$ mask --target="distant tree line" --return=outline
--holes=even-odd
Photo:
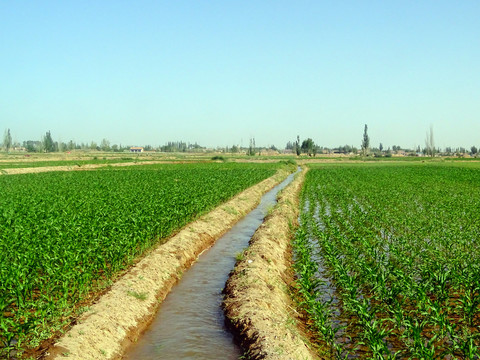
[[[51,131],[47,131],[41,138],[41,140],[27,140],[22,143],[13,143],[10,129],[6,129],[1,147],[5,152],[9,152],[11,150],[21,150],[29,152],[43,153],[60,152],[79,150],[88,150],[108,152],[122,152],[129,151],[131,147],[130,145],[127,146],[115,144],[111,145],[109,140],[103,138],[99,145],[97,142],[93,141],[89,143],[77,143],[71,140],[69,142],[55,141],[52,136]],[[197,144],[188,144],[181,141],[175,142],[168,142],[163,146],[155,148],[150,145],[143,146],[144,151],[181,152],[192,151],[197,151],[205,148]]]
[[[186,152],[197,151],[205,148],[197,144],[198,143],[192,144],[188,144],[185,142],[180,141],[176,142],[168,142],[163,146],[161,146],[157,149],[150,149],[150,151],[153,150],[157,150],[163,152]],[[148,151],[147,149],[144,150]]]
[[[254,136],[250,139],[249,147],[234,146],[215,149],[216,151],[235,154],[242,153],[251,156],[275,152],[290,152],[299,156],[303,154],[314,157],[319,154],[333,154],[358,155],[380,157],[389,157],[393,155],[422,156],[462,156],[466,154],[473,156],[480,156],[479,149],[475,146],[471,146],[469,150],[463,147],[447,147],[443,150],[435,146],[432,125],[426,135],[424,148],[418,146],[414,149],[404,148],[398,145],[394,145],[386,150],[381,142],[378,147],[370,147],[370,140],[367,127],[365,123],[360,149],[352,145],[343,145],[333,148],[329,148],[317,145],[310,137],[301,141],[299,134],[294,141],[288,141],[283,151],[279,149],[274,145],[267,147],[257,147]],[[65,142],[54,140],[49,130],[38,140],[26,140],[22,144],[13,141],[10,129],[5,129],[1,149],[6,152],[23,150],[29,152],[45,153],[84,150],[110,152],[126,152],[130,150],[131,145],[127,146],[112,144],[105,138],[98,144],[93,141],[89,143],[77,143],[72,140]],[[192,144],[182,141],[169,141],[162,146],[156,147],[149,145],[143,146],[144,151],[175,152],[196,152],[203,151],[207,149],[196,143]]]
[[[392,155],[413,156],[429,156],[433,157],[437,155],[444,156],[463,156],[467,154],[475,157],[480,156],[479,150],[476,146],[472,146],[468,152],[464,147],[455,148],[447,147],[443,151],[439,148],[435,147],[433,131],[432,125],[426,134],[425,147],[418,146],[414,149],[404,148],[398,145],[394,145],[390,148],[385,149],[381,142],[378,147],[370,147],[370,138],[368,134],[368,127],[365,123],[360,147],[360,151],[353,145],[345,145],[332,148],[322,147],[315,144],[311,138],[301,141],[298,135],[296,140],[287,142],[285,150],[293,153],[299,156],[303,154],[310,156],[314,156],[319,153],[326,154],[335,154],[356,155],[380,157],[391,157]]]
[[[89,143],[77,143],[72,140],[68,142],[54,141],[50,131],[46,131],[48,132],[43,136],[41,141],[35,140],[28,140],[23,142],[23,148],[28,152],[46,153],[55,152],[63,152],[77,150],[90,150],[101,151],[122,152],[128,150],[131,146],[124,146],[115,144],[111,146],[109,140],[103,139],[99,145],[93,141]]]

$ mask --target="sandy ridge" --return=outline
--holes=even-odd
[[[106,167],[120,167],[140,165],[144,165],[166,163],[172,163],[165,161],[140,161],[136,162],[121,163],[101,164],[85,164],[80,166],[74,165],[49,166],[41,167],[14,168],[9,168],[0,170],[0,175],[4,174],[7,175],[23,174],[48,172],[57,171],[76,171],[93,170]]]
[[[138,336],[152,320],[158,306],[181,276],[182,272],[194,262],[200,253],[209,247],[235,223],[257,206],[263,194],[272,188],[288,175],[287,170],[280,170],[277,174],[244,191],[232,199],[196,221],[188,225],[166,243],[160,246],[138,263],[118,281],[112,287],[103,297],[78,319],[78,321],[46,354],[45,359],[119,359],[124,351]]]
[[[280,195],[277,205],[251,239],[249,248],[245,251],[243,259],[237,263],[235,268],[230,277],[225,288],[224,310],[230,326],[239,337],[244,348],[249,349],[247,354],[250,359],[313,359],[317,358],[309,349],[296,322],[297,315],[287,288],[293,280],[290,269],[291,257],[290,239],[291,235],[290,225],[297,223],[298,213],[298,197],[306,171],[302,171],[296,178]]]

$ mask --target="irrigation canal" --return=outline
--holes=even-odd
[[[291,174],[282,182],[264,195],[258,207],[249,213],[216,242],[210,249],[203,253],[188,271],[184,273],[182,279],[172,289],[161,305],[155,319],[147,330],[122,358],[130,360],[142,359],[146,360],[153,359],[238,359],[242,354],[240,347],[234,343],[233,336],[225,327],[223,312],[221,308],[222,296],[222,290],[228,278],[229,272],[234,268],[236,255],[248,246],[248,242],[262,222],[269,208],[275,205],[277,193],[292,181],[295,174]]]

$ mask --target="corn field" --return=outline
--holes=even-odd
[[[295,238],[295,268],[297,273],[301,305],[308,315],[308,322],[320,354],[331,359],[478,359],[480,352],[480,242],[480,170],[479,166],[436,164],[407,164],[331,165],[313,166],[307,174],[301,197],[301,223]]]
[[[70,321],[72,311],[82,311],[78,307],[95,291],[107,286],[112,278],[145,251],[169,236],[192,220],[247,188],[274,174],[279,165],[275,164],[171,164],[123,169],[115,168],[94,171],[62,172],[1,176],[0,182],[0,358],[10,356],[13,350],[37,346],[40,341],[48,338]]]

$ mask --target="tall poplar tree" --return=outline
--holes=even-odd
[[[366,156],[368,152],[369,146],[369,142],[368,129],[367,124],[365,124],[364,129],[363,138],[361,146],[363,156]]]
[[[6,129],[4,135],[3,143],[3,147],[6,152],[8,152],[12,145],[12,139],[10,131],[10,129]]]
[[[426,152],[428,156],[434,157],[435,155],[435,147],[433,131],[433,127],[431,124],[429,131],[430,132],[427,132],[425,141],[426,145]]]
[[[48,130],[43,138],[42,144],[43,146],[43,150],[46,152],[54,152],[55,150],[55,145],[51,136],[50,130],[49,132]]]
[[[301,155],[301,151],[300,140],[299,135],[297,135],[297,140],[295,144],[295,147],[296,155],[299,156]]]

